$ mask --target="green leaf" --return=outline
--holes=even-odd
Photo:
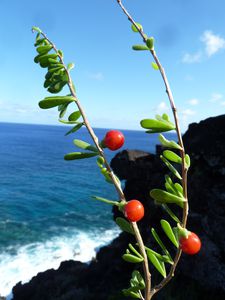
[[[65,161],[66,160],[70,160],[83,159],[92,157],[98,155],[97,153],[89,153],[75,152],[71,152],[73,153],[69,153],[64,156]]]
[[[177,154],[170,150],[167,150],[163,151],[163,156],[167,159],[173,162],[180,164],[182,164],[182,160],[180,156],[177,155]]]
[[[163,268],[161,263],[159,261],[157,257],[152,253],[148,251],[147,254],[148,257],[150,261],[158,271],[165,279],[166,277],[166,275],[165,268]]]
[[[158,259],[160,261],[171,264],[172,265],[174,263],[173,260],[170,259],[172,258],[167,255],[162,255],[155,251],[147,247],[145,247],[147,253],[149,251],[155,255]]]
[[[169,148],[179,149],[180,150],[182,149],[179,144],[178,145],[175,141],[171,140],[167,140],[162,134],[159,134],[159,139],[162,145]]]
[[[55,94],[60,92],[60,90],[61,92],[63,88],[67,83],[67,81],[61,81],[61,80],[57,82],[52,84],[48,89],[48,92]]]
[[[64,135],[66,136],[79,130],[84,124],[85,123],[79,123],[75,126]]]
[[[163,113],[162,118],[167,121],[170,121],[169,116],[165,113]]]
[[[178,194],[178,195],[183,197],[183,188],[179,183],[175,183],[174,186],[174,187],[176,190]]]
[[[150,38],[148,38],[146,42],[146,44],[149,49],[150,50],[154,50],[154,38],[152,37]]]
[[[161,248],[166,255],[166,257],[167,255],[172,262],[172,257],[171,257],[169,252],[161,240],[154,228],[153,229],[152,227],[151,232],[154,238]]]
[[[170,222],[168,222],[165,220],[161,220],[160,222],[163,229],[167,236],[170,240],[175,246],[177,249],[179,246],[179,244],[177,240],[169,223]]]
[[[131,254],[125,254],[121,257],[126,261],[132,263],[139,263],[143,261],[143,258],[141,258]]]
[[[59,71],[65,67],[61,64],[59,63],[55,65],[51,65],[48,70],[48,73],[54,73],[61,74],[57,71]]]
[[[40,28],[35,26],[32,26],[32,30],[33,32],[36,31],[36,32],[41,33],[42,32]]]
[[[165,164],[169,169],[178,179],[182,180],[182,178],[178,171],[174,168],[166,158],[161,155],[160,157]]]
[[[112,200],[108,200],[108,199],[97,196],[92,196],[93,199],[98,200],[105,203],[112,205],[114,205],[118,206],[119,204],[119,202],[117,201]]]
[[[54,47],[51,45],[43,45],[45,46],[40,46],[36,49],[39,54],[44,55],[42,54],[46,54]]]
[[[171,178],[167,175],[166,174],[165,179],[166,181],[165,186],[168,192],[180,197],[183,197],[183,191],[181,194],[179,190],[177,190],[177,189]],[[181,186],[182,189],[182,186],[177,183],[178,186]]]
[[[69,121],[76,121],[80,118],[81,114],[82,113],[78,110],[79,111],[76,111],[70,114],[70,116],[68,118]]]
[[[97,159],[97,166],[98,164],[99,168],[103,168],[105,163],[105,161],[103,157],[101,156],[100,155]]]
[[[133,44],[132,49],[136,51],[141,51],[148,50],[149,52],[149,48],[145,45],[134,45]]]
[[[106,182],[107,182],[111,184],[113,184],[113,182],[110,175],[108,170],[106,169],[108,168],[101,168],[101,172],[105,178]]]
[[[58,54],[62,57],[60,58],[63,58],[63,52],[60,50],[58,50]]]
[[[116,223],[121,229],[121,230],[134,235],[134,231],[131,225],[128,221],[123,218],[119,217],[117,217],[115,221],[116,221]]]
[[[72,70],[74,67],[74,63],[69,63],[67,66],[68,71]]]
[[[165,187],[167,191],[168,192],[174,194],[176,194],[177,195],[172,186],[167,182],[165,182]]]
[[[162,204],[169,203],[174,203],[181,207],[183,207],[183,202],[187,201],[182,197],[179,197],[173,194],[172,194],[160,189],[154,189],[150,191],[150,196],[157,202]]]
[[[185,156],[185,163],[188,170],[191,164],[190,156],[187,154]]]
[[[140,29],[142,31],[143,31],[143,28],[141,24],[136,22],[135,24],[136,24],[136,26],[134,25],[133,23],[131,27],[131,28],[133,32],[139,32]],[[139,27],[139,30],[136,28],[137,25],[138,29]]]
[[[159,70],[159,69],[158,65],[154,62],[152,62],[151,65],[154,70]]]
[[[74,101],[74,98],[71,96],[57,96],[53,97],[47,97],[40,101],[39,103],[39,107],[43,109],[47,109],[58,106],[58,105],[67,104],[68,104]]]
[[[170,217],[177,223],[181,223],[181,221],[179,219],[168,206],[167,204],[162,204],[163,209],[167,212]]]
[[[139,271],[135,270],[132,272],[132,279],[134,279],[138,284],[138,289],[142,290],[143,289],[145,288],[145,282],[142,276]]]
[[[47,54],[41,55],[39,53],[39,55],[35,57],[34,61],[37,62],[38,62],[42,65],[40,66],[46,67],[50,65],[49,59],[51,58],[53,59],[57,58],[57,54],[53,54],[55,53],[51,54]]]
[[[150,129],[150,133],[170,131],[175,129],[175,125],[172,123],[165,120],[161,120],[161,121],[153,119],[142,119],[140,123],[142,127],[146,129]]]
[[[43,38],[36,40],[36,41],[34,45],[36,47],[43,44],[46,40],[45,38]]]
[[[87,150],[94,152],[97,152],[98,154],[98,150],[97,148],[93,146],[88,143],[81,140],[75,139],[73,142],[76,146],[82,149]]]
[[[50,67],[53,65],[57,65],[55,66],[62,64],[56,59],[50,58],[48,59],[51,64]],[[57,58],[58,58],[58,57],[57,56]]]
[[[135,254],[137,254],[135,255],[141,258],[143,258],[141,254],[134,248],[132,244],[128,243],[130,244],[128,245],[131,251]]]
[[[136,298],[137,299],[141,299],[141,297],[139,293],[137,292],[135,292],[129,289],[123,289],[122,291],[124,295],[124,296],[129,297]]]
[[[58,109],[59,110],[60,112],[59,117],[59,118],[63,118],[63,117],[65,114],[67,110],[67,108],[69,104],[70,103],[67,103],[60,105],[60,110],[59,109],[59,106]]]

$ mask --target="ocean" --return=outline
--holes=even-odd
[[[91,260],[95,255],[99,247],[108,243],[120,233],[112,218],[111,206],[92,200],[91,196],[96,195],[117,200],[117,195],[113,186],[105,182],[96,164],[96,158],[71,161],[64,161],[63,157],[68,152],[79,151],[72,142],[74,138],[81,139],[90,143],[91,141],[85,128],[71,135],[65,136],[70,127],[62,126],[36,125],[5,123],[0,123],[0,270],[0,296],[7,296],[15,284],[20,281],[25,282],[40,272],[52,268],[58,268],[61,261],[72,259],[86,262]],[[141,131],[122,130],[125,136],[125,144],[122,149],[137,149],[154,153],[158,139],[157,135],[148,135]],[[101,141],[108,129],[94,129]],[[109,162],[118,151],[106,151]]]

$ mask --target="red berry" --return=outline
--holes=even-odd
[[[137,200],[131,200],[125,205],[124,209],[124,213],[127,219],[132,222],[136,222],[142,219],[144,215],[144,208],[141,202]]]
[[[181,237],[179,241],[180,243],[180,247],[184,253],[191,255],[193,255],[199,252],[201,248],[201,241],[198,236],[195,233],[191,232],[190,231],[186,239],[186,237]]]
[[[122,147],[124,143],[124,136],[120,131],[114,130],[110,130],[112,131],[108,131],[105,136],[104,141],[105,146],[111,150],[116,150]]]

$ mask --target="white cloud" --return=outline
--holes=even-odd
[[[193,106],[198,105],[199,104],[199,100],[195,98],[188,100],[188,103]]]
[[[190,109],[186,109],[182,111],[181,110],[181,114],[185,117],[190,116],[197,114],[195,113],[197,112]]]
[[[223,95],[219,93],[213,93],[211,96],[210,100],[209,101],[214,103],[217,102],[221,101],[223,99]]]
[[[208,58],[215,54],[219,51],[223,49],[225,49],[225,39],[215,34],[210,30],[205,30],[201,36],[200,35],[200,40],[203,44],[204,45],[204,49],[198,51],[191,54],[187,52],[183,55],[182,60],[183,63],[188,63],[188,64],[201,62],[204,58],[204,57],[208,57]]]
[[[179,114],[179,118],[181,126],[181,127],[186,129],[188,125],[189,124],[194,121],[194,118],[193,117],[196,113],[197,112],[191,109],[183,109],[185,110],[181,110]]]
[[[161,102],[155,109],[156,113],[161,114],[169,110],[169,106],[165,103],[167,102]]]
[[[217,53],[219,50],[224,49],[225,49],[225,39],[224,39],[218,35],[213,34],[213,32],[209,30],[206,30],[201,37],[201,41],[205,44],[205,51],[208,57],[209,57]]]
[[[182,61],[184,63],[192,64],[190,63],[197,63],[201,61],[202,57],[202,53],[203,52],[199,51],[193,54],[187,53],[186,52],[183,56]]]
[[[103,73],[101,72],[92,73],[88,72],[87,75],[89,78],[95,80],[100,81],[104,79]]]
[[[225,101],[224,101],[220,103],[222,106],[225,106]]]

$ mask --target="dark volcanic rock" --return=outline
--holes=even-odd
[[[164,300],[195,300],[200,299],[209,300],[213,299],[218,300],[225,299],[225,236],[224,232],[225,224],[225,129],[225,115],[207,119],[197,124],[191,124],[184,136],[185,149],[191,156],[192,163],[189,173],[189,194],[190,212],[188,222],[188,228],[200,236],[203,244],[201,252],[195,256],[183,255],[177,268],[175,278],[153,299]],[[120,257],[129,242],[130,235],[123,233],[112,242],[110,246],[104,247],[99,251],[96,258],[89,265],[73,261],[62,262],[58,270],[50,270],[40,273],[25,285],[18,284],[13,288],[14,300],[94,300],[111,300],[128,299],[121,295],[120,289],[128,287],[132,265],[124,262]],[[158,156],[140,151],[123,151],[115,156],[111,163],[115,173],[122,179],[126,180],[124,191],[127,199],[137,198],[143,202],[146,211],[145,218],[139,223],[146,243],[153,243],[150,236],[150,226],[158,227],[159,221],[164,215],[160,207],[155,205],[149,195],[149,190],[155,187],[162,187],[164,180],[163,176],[167,171]],[[114,217],[119,216],[119,212],[115,209]],[[161,280],[158,275],[154,275],[157,280]]]

